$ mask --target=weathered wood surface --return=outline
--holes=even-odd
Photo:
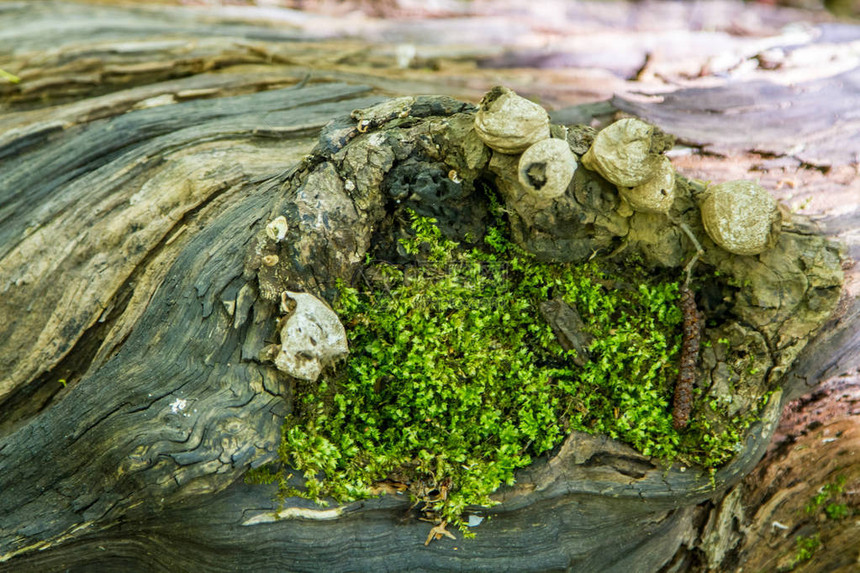
[[[371,69],[375,62],[391,67],[396,54],[379,44],[366,53],[345,51],[347,43],[307,42],[320,34],[318,28],[292,29],[212,21],[198,13],[0,3],[0,66],[21,75],[23,84],[1,86],[5,114],[0,117],[0,507],[0,570],[320,570],[649,570],[698,567],[749,551],[736,532],[703,534],[709,505],[696,505],[740,481],[764,453],[772,427],[758,428],[745,452],[719,475],[716,492],[694,471],[666,473],[627,448],[600,440],[571,439],[557,456],[523,472],[475,539],[422,546],[427,524],[401,519],[409,502],[391,497],[355,504],[336,520],[297,518],[265,522],[273,507],[271,490],[240,483],[247,466],[270,460],[290,398],[274,370],[249,359],[249,349],[271,333],[271,309],[257,300],[243,262],[266,217],[288,199],[280,193],[291,168],[312,148],[318,129],[332,117],[379,100],[381,93],[450,93],[473,98],[501,77],[527,84],[521,71],[442,67],[439,73],[408,69],[391,78]],[[682,135],[695,151],[673,158],[677,168],[691,176],[717,180],[756,169],[765,184],[797,208],[813,188],[808,208],[856,259],[860,248],[860,192],[855,178],[859,148],[848,104],[858,98],[850,69],[834,79],[822,71],[805,85],[781,88],[761,79],[711,78],[711,88],[691,87],[653,103],[629,96],[612,103]],[[857,267],[849,267],[843,312],[808,350],[794,375],[796,389],[859,366]],[[627,84],[616,76],[597,89],[564,70],[565,85],[542,93],[560,104],[656,84]],[[740,60],[797,37],[773,31],[798,15],[781,13],[757,24],[774,33],[770,41],[738,50]],[[626,12],[639,43],[625,44],[644,63],[643,12]],[[605,106],[559,110],[557,117],[611,115],[616,108]],[[856,29],[846,26],[825,48],[853,43]],[[503,65],[523,50],[495,54],[494,65]],[[822,89],[833,106],[819,105],[808,94]],[[311,84],[276,90],[297,82],[313,69]],[[688,68],[669,58],[664,74]],[[766,504],[749,477],[744,486]],[[324,81],[364,81],[374,88]],[[549,70],[542,81],[557,80],[562,72]],[[711,56],[699,57],[699,70]]]
[[[860,531],[854,526],[823,517],[823,506],[811,512],[807,508],[822,486],[838,484],[844,478],[844,493],[833,497],[829,502],[846,504],[856,508],[857,483],[860,478],[860,425],[856,422],[860,414],[860,386],[855,378],[834,378],[803,398],[789,404],[766,457],[738,488],[736,496],[742,504],[735,504],[735,516],[739,518],[738,543],[735,559],[749,570],[774,570],[787,564],[796,552],[796,536],[801,535],[807,538],[818,535],[824,547],[798,571],[855,571],[860,557]]]

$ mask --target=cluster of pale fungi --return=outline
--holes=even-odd
[[[578,165],[577,158],[566,140],[551,137],[549,115],[543,107],[505,88],[496,88],[486,95],[475,118],[475,130],[483,142],[495,152],[511,155],[521,154],[518,166],[518,179],[524,191],[536,199],[551,200],[566,194]],[[634,118],[627,118],[615,122],[598,132],[591,146],[581,158],[583,167],[598,173],[617,188],[621,199],[620,214],[629,216],[635,211],[668,215],[675,198],[675,171],[655,137],[658,132],[653,126]],[[777,203],[769,193],[753,181],[740,180],[723,183],[709,187],[700,205],[703,225],[710,238],[723,249],[738,255],[756,255],[773,246],[777,239],[781,218]]]
[[[517,175],[524,192],[547,205],[567,193],[578,165],[577,158],[567,140],[551,136],[549,115],[544,108],[506,88],[494,88],[484,99],[475,117],[475,131],[483,142],[495,152],[519,157]],[[591,146],[581,158],[582,164],[616,186],[621,198],[620,214],[629,216],[636,212],[668,214],[675,198],[675,171],[660,145],[655,143],[656,128],[638,119],[620,119],[597,133]],[[281,342],[270,349],[272,359],[278,369],[298,379],[316,381],[325,366],[348,354],[347,335],[337,316],[325,302],[307,293],[283,292],[280,310],[283,316],[278,326]],[[722,248],[739,255],[759,254],[775,243],[781,218],[776,201],[763,189],[752,181],[732,181],[710,187],[700,205],[704,228],[713,241]],[[266,225],[265,231],[269,240],[279,243],[286,239],[289,228],[285,216],[279,216]],[[278,255],[263,256],[262,265],[271,266],[278,264]],[[701,250],[691,232],[681,223],[685,231]]]
[[[268,346],[265,352],[278,369],[297,379],[311,381],[316,381],[326,366],[348,355],[347,335],[335,312],[322,300],[308,293],[285,291],[281,293],[279,312],[283,316],[278,325],[281,344]],[[269,240],[279,243],[286,239],[289,228],[286,218],[282,214],[266,224],[265,233]],[[263,257],[262,263],[267,266],[273,266],[278,263],[278,255],[273,254]]]

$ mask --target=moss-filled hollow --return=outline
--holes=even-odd
[[[556,264],[542,263],[512,243],[500,215],[488,230],[482,246],[467,249],[444,237],[434,220],[411,213],[412,236],[399,241],[408,262],[397,265],[369,258],[355,285],[341,284],[335,308],[347,329],[351,351],[349,359],[317,383],[305,383],[297,392],[296,410],[285,423],[280,458],[283,465],[304,472],[305,488],[282,487],[282,494],[347,502],[373,495],[384,480],[407,484],[451,484],[446,499],[435,508],[446,521],[462,526],[461,514],[468,505],[493,505],[490,496],[501,484],[513,484],[516,470],[558,445],[571,430],[608,434],[666,462],[678,458],[713,469],[736,453],[749,415],[730,428],[713,428],[703,420],[682,434],[672,428],[671,397],[677,370],[681,323],[677,276],[650,273],[633,264],[633,274],[599,268],[597,262]],[[561,301],[580,315],[589,341],[587,361],[573,349],[564,350],[541,306],[543,302]]]

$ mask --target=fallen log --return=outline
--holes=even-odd
[[[423,547],[427,524],[399,520],[410,502],[390,496],[332,510],[294,499],[280,521],[272,488],[241,483],[245,470],[273,459],[292,396],[282,377],[256,360],[256,348],[273,337],[274,306],[260,297],[244,262],[269,216],[290,202],[282,192],[328,120],[382,100],[371,88],[339,83],[313,83],[269,91],[300,81],[306,70],[288,65],[269,67],[255,49],[225,57],[222,41],[213,42],[214,53],[203,53],[191,67],[175,53],[184,43],[167,44],[143,57],[159,64],[143,65],[119,50],[115,69],[77,54],[64,57],[29,86],[26,73],[22,88],[7,88],[0,149],[0,273],[3,295],[0,305],[0,437],[0,545],[4,570],[125,569],[261,569],[398,570],[657,570],[671,562],[690,567],[705,544],[700,540],[708,504],[749,474],[767,448],[782,405],[774,400],[742,453],[711,482],[692,471],[666,473],[633,450],[600,437],[575,435],[556,455],[522,471],[476,539]],[[789,376],[797,389],[857,367],[857,282],[848,282],[842,310],[804,352]],[[672,123],[671,107],[683,117],[683,92],[655,111],[616,100],[615,105],[672,130],[697,121]],[[822,226],[843,240],[856,259],[857,212],[856,207],[823,217]],[[850,139],[830,169],[851,167]],[[717,566],[736,547],[731,548],[707,556]],[[710,140],[684,135],[688,143],[705,147]],[[220,66],[235,67],[230,74],[203,74]],[[856,183],[834,187],[849,199]],[[189,31],[161,21],[173,34]],[[45,107],[42,97],[57,98],[59,104]],[[88,84],[80,76],[99,68]],[[853,94],[850,81],[836,87]],[[824,132],[802,135],[811,141]]]

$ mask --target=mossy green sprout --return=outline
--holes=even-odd
[[[822,507],[828,518],[835,520],[843,519],[849,516],[850,512],[849,506],[845,503],[839,503],[842,496],[847,478],[843,475],[839,475],[834,482],[827,483],[820,488],[818,492],[810,501],[805,508],[807,513],[814,514]]]
[[[16,84],[20,82],[20,78],[17,76],[0,68],[0,78],[9,82],[13,84]]]
[[[820,549],[821,545],[820,535],[817,533],[808,537],[800,535],[796,539],[796,551],[791,561],[788,565],[787,570],[792,570],[798,565],[811,559],[816,552]]]
[[[742,437],[736,429],[717,430],[696,422],[681,436],[672,426],[670,406],[680,342],[677,280],[657,279],[640,270],[620,276],[600,269],[595,261],[582,265],[540,263],[510,242],[502,222],[488,230],[484,248],[465,249],[443,236],[433,220],[411,214],[413,236],[400,242],[415,262],[400,266],[368,260],[365,289],[341,284],[335,308],[347,329],[351,351],[346,365],[315,384],[298,386],[295,411],[285,422],[279,455],[283,467],[304,472],[305,489],[294,489],[270,472],[264,481],[281,480],[281,495],[347,502],[373,495],[373,483],[395,476],[398,480],[435,484],[450,480],[450,493],[438,509],[441,519],[466,529],[461,516],[468,505],[492,506],[491,494],[503,484],[514,484],[515,471],[556,446],[573,430],[605,434],[628,443],[647,455],[716,467],[735,453]],[[584,366],[574,364],[574,351],[564,351],[539,311],[540,302],[560,298],[579,311],[593,340]]]

